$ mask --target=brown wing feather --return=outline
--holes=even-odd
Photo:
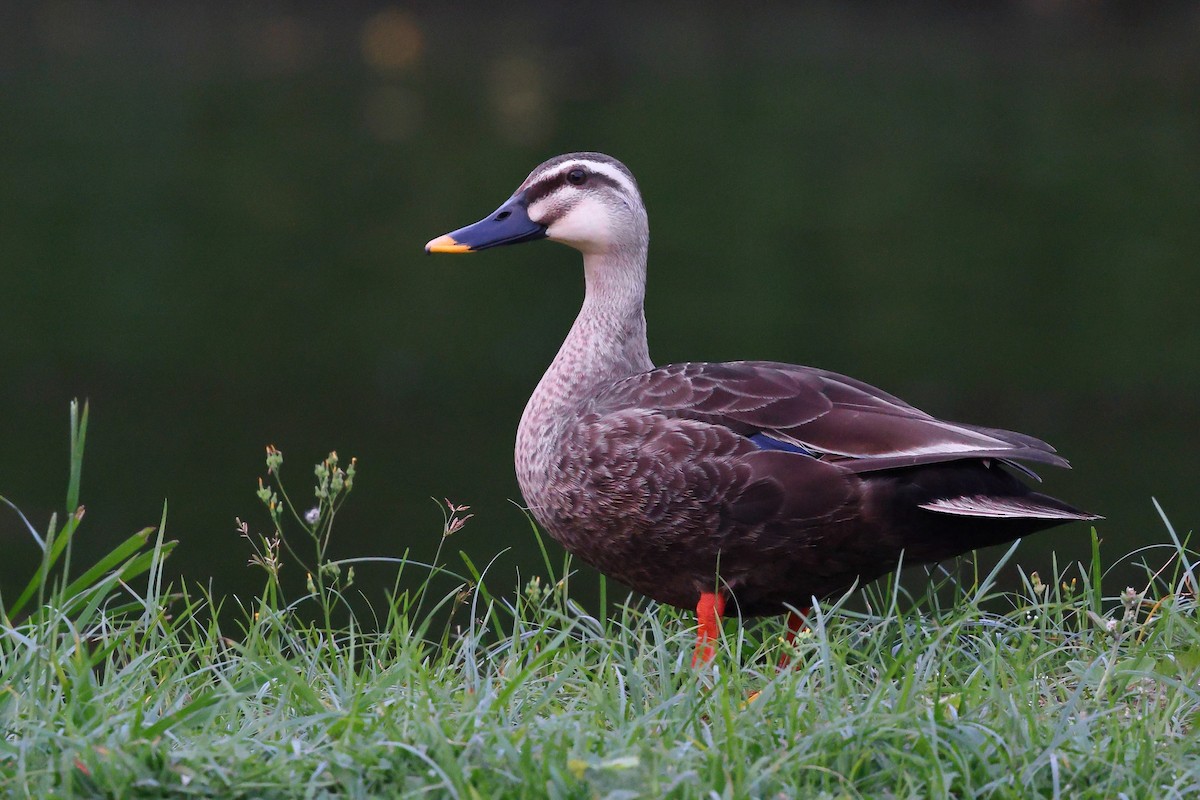
[[[671,417],[693,419],[723,426],[745,437],[762,431],[782,441],[806,447],[857,472],[861,472],[969,458],[1002,458],[1068,466],[1049,444],[1028,435],[940,420],[879,389],[843,375],[807,367],[769,362],[677,363],[619,381],[597,397],[592,408],[600,413],[632,408]]]

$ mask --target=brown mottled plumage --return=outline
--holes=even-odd
[[[562,545],[601,572],[660,602],[698,609],[703,659],[727,598],[743,616],[779,614],[838,593],[906,564],[933,562],[1063,523],[1097,518],[1028,488],[1012,472],[1030,473],[1016,461],[1068,466],[1047,443],[1023,434],[939,420],[865,383],[824,370],[770,362],[688,363],[655,368],[649,357],[643,308],[649,225],[635,181],[624,165],[602,154],[576,152],[541,164],[493,216],[428,243],[429,252],[461,252],[545,237],[567,243],[583,253],[587,291],[579,317],[527,405],[517,433],[516,466],[521,490],[535,519]]]

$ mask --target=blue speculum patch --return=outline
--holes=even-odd
[[[816,457],[816,453],[802,446],[778,440],[760,432],[747,437],[760,449],[767,450],[774,450],[797,453],[812,457]]]

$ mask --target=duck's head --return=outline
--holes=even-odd
[[[550,159],[534,169],[512,196],[494,212],[480,221],[432,240],[425,247],[426,252],[468,252],[544,238],[564,243],[586,254],[607,252],[632,247],[644,247],[648,238],[646,215],[636,182],[628,169],[617,160],[599,153],[582,152],[563,155]]]

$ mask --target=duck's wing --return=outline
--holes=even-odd
[[[853,378],[814,368],[780,363],[745,361],[741,362],[672,364],[622,379],[599,394],[590,409],[601,414],[634,409],[723,426],[754,442],[760,449],[801,451],[859,473],[970,458],[996,458],[1007,462],[1025,461],[1070,467],[1047,442],[1019,433],[952,422],[935,418],[892,395]]]

